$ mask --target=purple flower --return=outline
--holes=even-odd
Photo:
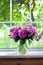
[[[30,36],[37,34],[36,27],[32,26],[32,24],[28,24],[27,28],[28,36],[28,37],[32,37]]]
[[[31,29],[34,35],[37,34],[36,27],[32,27]]]
[[[10,30],[10,32],[13,32],[14,30],[18,31],[19,29],[20,28],[13,26],[15,27],[11,27]]]
[[[12,38],[16,38],[18,36],[19,28],[18,27],[15,27],[11,28],[10,32],[11,30],[11,36]]]
[[[26,27],[25,27],[20,30],[19,31],[19,37],[23,39],[24,38],[26,37],[26,33],[27,33]]]
[[[30,23],[26,26],[29,28],[33,27],[32,26],[32,24]]]
[[[28,37],[31,37],[33,34],[32,30],[30,28],[28,31],[28,35],[27,33]]]
[[[17,33],[13,32],[12,31],[11,36],[12,38],[16,38],[17,37]]]
[[[14,29],[14,27],[10,27],[10,31],[11,33]]]
[[[28,25],[29,26],[20,28],[18,27],[12,27],[10,28],[11,36],[12,38],[16,38],[17,36],[21,38],[22,39],[26,37],[27,38],[28,37],[35,36],[33,35],[37,34],[36,27],[32,26],[32,24],[28,24]]]

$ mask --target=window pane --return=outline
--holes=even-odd
[[[43,48],[43,34],[41,37],[41,35],[43,31],[43,23],[36,23],[36,25],[38,36],[40,35],[40,38],[37,42],[34,37],[34,39],[30,45],[29,45],[27,40],[27,44],[28,48]]]
[[[29,22],[30,21],[30,7],[31,7],[31,19],[32,19],[32,21],[34,21],[35,22],[36,21],[35,26],[37,27],[38,35],[40,35],[43,30],[43,24],[42,23],[39,23],[37,24],[37,22],[39,22],[39,21],[43,21],[43,0],[31,0],[31,6],[29,7],[30,2],[28,0],[27,1],[25,0],[23,1],[23,0],[20,1],[20,0],[12,0],[12,19],[14,23],[12,24],[12,26],[18,26],[18,27],[22,27],[27,25],[27,22]],[[19,42],[15,42],[13,39],[10,38],[10,36],[9,36],[10,33],[9,33],[9,28],[11,23],[8,23],[8,24],[3,24],[3,23],[0,23],[0,48],[11,48],[10,46],[12,45],[12,48],[17,48],[19,44]],[[2,0],[0,1],[0,22],[6,22],[7,21],[8,22],[10,20],[10,0]],[[40,38],[40,40],[38,41],[38,44],[35,46],[36,42],[35,39],[32,41],[32,43],[29,45],[29,43],[27,39],[26,44],[28,48],[43,48],[43,36]],[[28,5],[26,4],[28,2]],[[19,23],[20,21],[21,23]],[[11,22],[11,21],[10,21]],[[21,21],[22,21],[22,22]],[[24,22],[24,23],[23,22]],[[26,22],[26,23],[25,23]],[[34,24],[33,24],[34,25]]]
[[[9,34],[9,24],[0,24],[0,48],[10,48],[10,37],[8,36]]]
[[[43,31],[43,23],[39,23],[41,24],[37,24],[37,26],[38,36],[39,34],[40,36]],[[37,45],[36,48],[43,48],[43,35],[42,35]]]
[[[43,0],[33,0],[35,1],[32,0],[33,3],[32,3],[31,7],[33,15],[35,21],[40,22],[38,21],[43,21]]]
[[[10,0],[0,0],[0,22],[4,21],[5,22],[10,20]]]
[[[12,7],[13,11],[12,9],[13,13],[12,11],[13,16],[12,14],[13,18],[12,16],[13,20],[13,21],[18,22],[22,21],[25,22],[29,22],[30,18],[30,16],[29,7],[25,4],[23,3],[27,3],[26,2],[22,0],[24,2],[20,2],[19,0],[12,0],[13,9]]]

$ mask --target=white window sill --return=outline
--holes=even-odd
[[[43,49],[28,49],[26,53],[24,55],[20,54],[18,50],[16,49],[0,49],[0,58],[43,58]]]

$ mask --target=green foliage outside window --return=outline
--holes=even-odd
[[[30,5],[30,0],[12,0],[12,22],[27,22],[27,24],[30,20],[30,10],[29,3]],[[33,22],[40,22],[41,20],[41,23],[40,24],[36,24],[37,30],[39,35],[43,30],[43,23],[42,25],[43,19],[43,0],[31,0],[31,4],[32,14],[34,16],[31,17]],[[8,37],[10,24],[0,24],[0,48],[4,47],[3,48],[5,47],[8,48],[10,47],[10,38]],[[0,22],[10,22],[10,0],[0,0]],[[42,36],[39,42],[36,47],[40,48],[43,47],[43,38]],[[18,26],[25,26],[26,24],[25,23],[23,24],[15,23],[11,25],[15,26],[13,25]],[[13,45],[12,43],[12,48],[14,48],[18,46],[18,45],[16,42],[15,45],[13,40],[12,39]],[[31,46],[34,47],[34,45]],[[2,33],[2,31],[3,31],[3,32]],[[6,40],[6,41],[5,42],[5,40]],[[33,43],[34,43],[34,42],[33,41]]]

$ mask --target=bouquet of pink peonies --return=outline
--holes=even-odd
[[[31,43],[34,38],[34,37],[37,33],[36,27],[31,24],[26,25],[28,26],[22,27],[21,28],[16,26],[10,28],[10,33],[11,39],[12,37],[15,41],[16,42],[20,41],[18,42],[20,42],[19,46],[19,50],[21,53],[25,53],[26,51],[26,47],[24,45],[26,44],[26,40],[29,40],[29,45]]]

